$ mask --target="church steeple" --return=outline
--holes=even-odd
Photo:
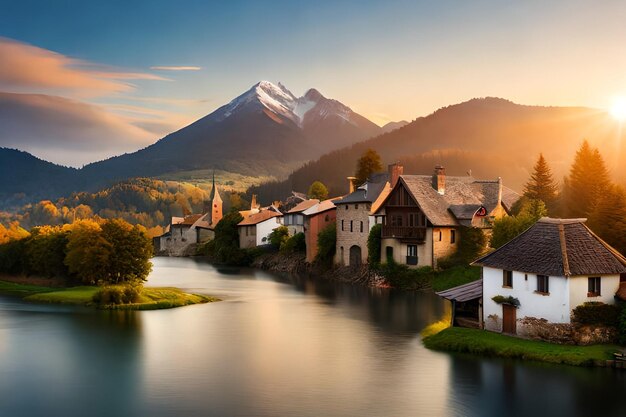
[[[215,225],[222,219],[223,215],[222,209],[223,203],[215,182],[215,172],[213,171],[212,185],[212,189],[207,203],[205,206],[205,213],[209,213],[208,221],[211,225]]]

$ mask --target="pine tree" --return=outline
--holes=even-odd
[[[542,200],[548,208],[553,208],[557,196],[558,190],[557,184],[555,182],[551,170],[542,154],[540,154],[529,180],[524,187],[524,195],[532,200]]]
[[[608,170],[606,167],[603,159],[597,148],[592,148],[585,140],[581,147],[577,152],[567,180],[564,185],[564,211],[567,216],[572,217],[588,217],[600,200],[609,189],[611,182]]]
[[[616,185],[611,185],[595,206],[589,215],[588,226],[604,240],[622,253],[626,253],[626,193],[624,189]]]
[[[381,172],[383,169],[380,155],[374,150],[370,148],[361,156],[357,162],[357,168],[355,176],[356,178],[356,183],[359,185],[363,184],[373,173]]]

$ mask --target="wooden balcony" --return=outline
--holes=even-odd
[[[382,238],[396,238],[402,240],[417,242],[424,242],[426,239],[426,227],[393,226],[383,225],[382,230]]]

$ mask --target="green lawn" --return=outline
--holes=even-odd
[[[27,301],[42,303],[51,303],[96,306],[92,299],[95,294],[99,291],[101,287],[91,286],[81,286],[66,288],[57,288],[18,284],[10,282],[0,281],[0,293],[4,293],[18,296]],[[218,298],[186,293],[177,288],[145,287],[141,290],[140,302],[131,304],[98,306],[98,308],[111,309],[144,310],[163,309],[195,304],[219,301]]]
[[[432,282],[432,287],[435,292],[441,291],[480,279],[480,268],[473,266],[458,266],[445,270],[436,272]]]
[[[476,354],[486,356],[521,359],[579,366],[592,366],[597,361],[612,359],[612,353],[622,349],[616,345],[603,345],[581,346],[560,345],[539,341],[522,339],[482,330],[452,327],[423,339],[424,345],[430,349],[445,351]]]

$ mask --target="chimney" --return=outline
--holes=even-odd
[[[403,166],[398,162],[388,165],[389,180],[391,188],[395,187],[398,181],[400,176],[403,175]]]
[[[356,187],[355,188],[355,183],[356,177],[352,176],[351,177],[347,177],[347,179],[349,183],[349,193],[350,193],[354,192]]]
[[[498,177],[498,198],[497,200],[499,205],[501,203],[502,199],[502,195],[503,187],[502,178],[500,177]]]
[[[432,186],[439,194],[444,195],[445,193],[445,180],[446,176],[444,167],[440,165],[436,165],[435,170],[432,181]]]
[[[259,205],[257,203],[257,198],[256,194],[254,194],[252,195],[251,204],[251,210],[254,210],[259,208]]]

